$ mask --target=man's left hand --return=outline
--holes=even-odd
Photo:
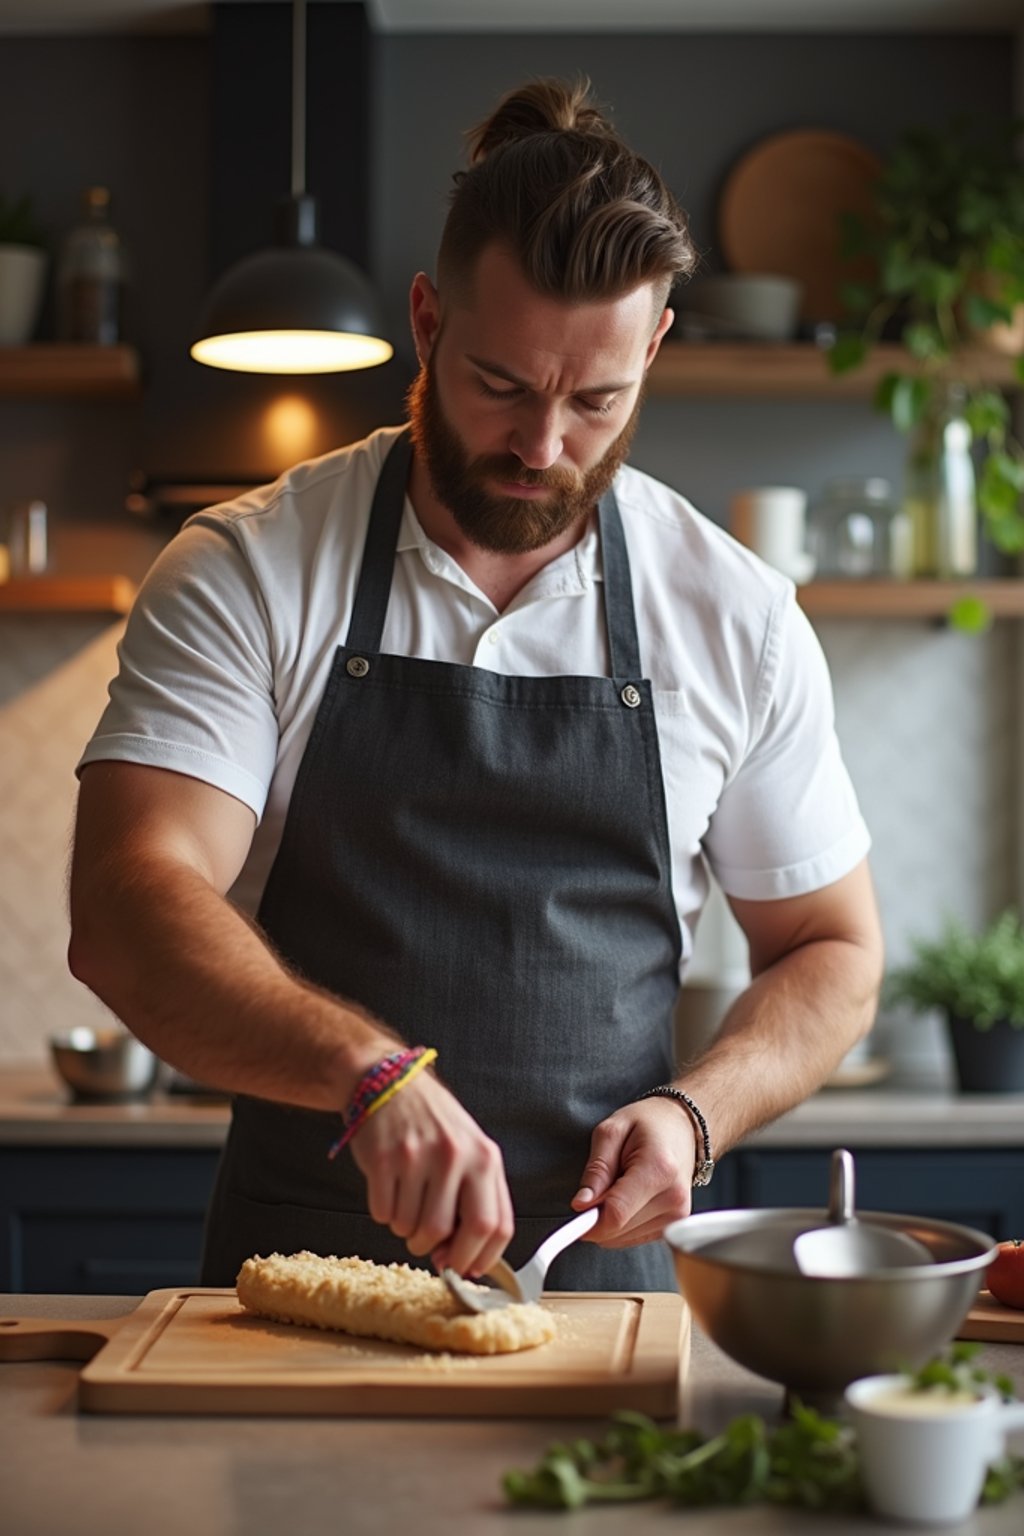
[[[572,1204],[575,1210],[584,1210],[599,1202],[602,1215],[588,1239],[606,1248],[626,1248],[657,1240],[671,1222],[690,1214],[692,1180],[696,1157],[696,1141],[693,1123],[684,1109],[673,1101],[662,1098],[629,1103],[600,1123],[593,1132],[589,1158]]]

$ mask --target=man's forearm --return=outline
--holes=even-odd
[[[759,975],[730,1008],[711,1047],[678,1082],[700,1106],[708,1122],[716,1157],[761,1125],[777,1117],[816,1090],[852,1046],[871,1028],[875,1016],[881,972],[880,955],[873,949],[843,940],[819,940],[792,951]]]
[[[96,993],[161,1058],[209,1085],[315,1109],[343,1109],[361,1072],[390,1049],[392,1033],[376,1020],[290,975],[255,928],[197,872],[171,859],[154,858],[120,871],[106,871],[104,879],[73,899],[73,934],[69,958],[73,973]]]

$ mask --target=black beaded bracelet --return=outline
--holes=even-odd
[[[715,1166],[707,1122],[699,1107],[689,1095],[671,1085],[661,1085],[652,1088],[638,1096],[638,1100],[658,1096],[671,1098],[682,1104],[690,1114],[699,1130],[702,1146],[702,1156],[697,1159],[691,1183],[695,1187],[706,1187],[711,1181]]]

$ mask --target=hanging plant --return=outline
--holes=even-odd
[[[989,537],[997,548],[1010,555],[1024,552],[1024,447],[1012,432],[1006,397],[978,376],[979,342],[1013,354],[1016,377],[1024,382],[1024,168],[1019,158],[1021,121],[981,125],[959,117],[943,130],[913,129],[903,135],[888,156],[876,186],[874,218],[843,216],[844,254],[870,256],[875,277],[843,286],[843,298],[850,321],[830,350],[831,371],[840,375],[859,366],[884,334],[897,336],[916,366],[885,375],[874,399],[901,432],[912,432],[934,412],[940,392],[955,385],[962,395],[962,413],[975,442],[985,446],[976,499]]]

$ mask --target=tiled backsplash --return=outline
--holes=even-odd
[[[45,1059],[48,1034],[80,1024],[110,1023],[110,1014],[67,970],[66,876],[76,793],[74,765],[103,708],[121,626],[91,618],[0,617],[0,1061]]]
[[[1021,753],[1018,725],[1020,691],[1018,626],[998,623],[989,634],[972,637],[915,623],[831,622],[820,627],[834,679],[840,737],[875,842],[872,857],[891,963],[905,959],[910,935],[934,931],[947,911],[978,922],[1018,896]],[[2,617],[0,621],[0,1061],[42,1060],[50,1031],[109,1018],[102,1006],[66,972],[66,868],[75,797],[74,764],[103,707],[120,628],[91,619]],[[715,904],[698,934],[697,973],[704,982],[732,983],[743,962],[743,943],[720,902]],[[914,1058],[941,1050],[941,1035],[928,1023],[884,1021],[878,1033],[889,1053]]]

